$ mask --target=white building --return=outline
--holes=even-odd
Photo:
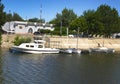
[[[15,33],[16,34],[20,34],[33,33],[41,29],[45,29],[46,30],[47,29],[53,31],[54,29],[53,24],[44,23],[30,22],[14,21],[10,21],[12,22],[6,22],[2,27],[3,31],[8,32]]]

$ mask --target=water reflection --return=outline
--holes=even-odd
[[[4,79],[3,75],[3,71],[2,66],[3,68],[3,64],[2,61],[3,63],[2,58],[2,52],[0,52],[0,84],[3,84]]]
[[[120,58],[119,53],[113,54],[104,54],[106,53],[100,54],[96,53],[92,54],[83,54],[79,55],[71,54],[41,54],[37,55],[31,54],[13,54],[11,53],[7,50],[2,50],[0,54],[0,84],[43,84],[119,84],[120,82],[120,72],[119,74],[120,68]]]

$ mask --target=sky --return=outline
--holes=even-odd
[[[112,8],[116,8],[116,9],[118,12],[120,16],[120,0],[2,0],[2,2],[4,5],[5,6],[4,11],[8,13],[9,13],[9,12],[13,14],[13,12],[18,13],[22,18],[26,20],[32,18],[37,17],[35,18],[40,18],[40,10],[42,10],[41,17],[41,18],[45,19],[46,23],[47,22],[55,18],[57,13],[61,13],[64,8],[71,9],[79,16],[83,14],[84,11],[91,10],[96,10],[100,5],[105,4],[109,5]],[[42,8],[41,6],[42,4]]]

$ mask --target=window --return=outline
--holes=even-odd
[[[26,47],[29,47],[29,45],[26,45]]]
[[[28,31],[28,33],[33,33],[33,29],[31,27]]]
[[[42,45],[38,45],[38,48],[43,48],[43,46]]]
[[[35,45],[31,45],[29,46],[33,48],[34,46]]]
[[[20,26],[19,25],[19,29],[22,29],[24,27]]]

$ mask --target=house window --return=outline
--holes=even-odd
[[[31,27],[28,31],[28,33],[33,33],[33,29]]]
[[[19,25],[19,29],[22,29],[24,27],[20,26]]]

